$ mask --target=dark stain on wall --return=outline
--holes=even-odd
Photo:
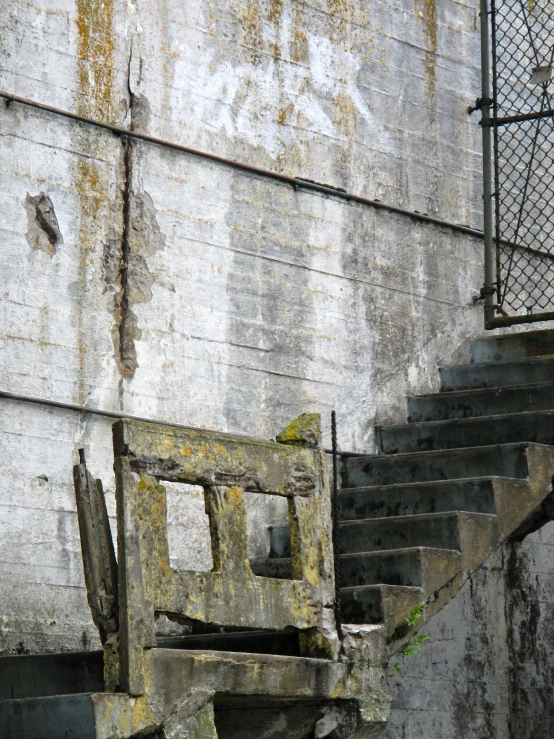
[[[554,735],[554,719],[552,708],[552,684],[554,680],[554,617],[548,585],[554,578],[554,562],[551,567],[541,559],[553,547],[541,545],[536,540],[542,536],[537,532],[533,537],[521,542],[510,542],[505,546],[506,568],[506,614],[508,630],[510,705],[510,739],[543,739]]]
[[[300,196],[289,188],[236,173],[233,178],[231,201],[226,217],[232,249],[236,249],[228,272],[227,289],[229,304],[225,342],[227,372],[225,384],[226,396],[224,411],[229,429],[267,435],[268,418],[277,427],[297,415],[312,408],[308,381],[316,333],[313,323],[313,295],[309,285],[312,278],[308,270],[272,261],[263,257],[272,257],[309,266],[311,259],[309,214],[301,211]],[[255,409],[256,417],[248,419],[243,411],[248,407]]]

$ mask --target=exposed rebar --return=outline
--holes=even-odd
[[[339,638],[342,638],[341,619],[341,588],[340,565],[340,534],[339,530],[340,518],[340,509],[338,475],[337,433],[336,424],[336,414],[334,410],[331,413],[332,460],[333,475],[332,524],[333,552],[335,589],[334,610],[337,631]]]

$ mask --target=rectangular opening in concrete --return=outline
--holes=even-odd
[[[213,565],[209,519],[205,510],[204,489],[200,486],[173,482],[161,481],[166,489],[167,505],[167,523],[170,566],[177,570],[184,570],[205,572],[212,571]]]
[[[248,555],[252,569],[257,575],[287,579],[291,579],[290,546],[275,547],[274,541],[276,536],[285,539],[290,538],[288,531],[288,499],[282,496],[253,493],[244,493],[244,498],[247,514]]]

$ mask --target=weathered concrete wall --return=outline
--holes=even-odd
[[[530,535],[522,543],[510,542],[492,555],[442,611],[433,617],[423,630],[432,639],[423,645],[420,655],[399,659],[403,680],[390,667],[389,686],[393,695],[391,717],[386,731],[380,735],[389,739],[414,739],[418,737],[462,737],[470,739],[534,739],[554,735],[551,687],[554,677],[552,637],[553,618],[552,587],[554,580],[554,523]]]
[[[483,281],[480,241],[363,205],[307,192],[202,159],[141,143],[126,144],[110,133],[14,104],[0,107],[0,219],[1,239],[0,361],[2,390],[169,421],[271,438],[300,412],[320,411],[329,445],[329,410],[337,408],[341,448],[372,450],[374,420],[403,419],[406,393],[436,387],[436,363],[448,362],[465,339],[481,331],[481,309],[471,302]],[[319,0],[312,4],[289,0],[164,2],[109,0],[0,3],[0,89],[280,171],[343,187],[366,196],[474,226],[480,226],[479,130],[465,110],[479,89],[476,2]],[[78,447],[85,446],[90,469],[104,480],[113,507],[109,421],[105,419],[2,400],[1,428],[0,545],[2,624],[0,649],[46,650],[90,645],[93,634],[84,594],[71,477]],[[257,552],[266,536],[260,524]]]

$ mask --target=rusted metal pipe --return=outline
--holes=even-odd
[[[490,62],[489,19],[489,10],[487,0],[480,0],[481,40],[481,76],[482,86],[480,104],[482,116],[483,185],[484,258],[484,283],[482,294],[485,300],[485,328],[490,328],[495,312],[495,277],[494,272],[495,258],[493,232],[492,192],[492,156],[491,133],[490,125],[492,100],[491,95]]]
[[[333,486],[332,487],[332,527],[333,549],[334,573],[335,588],[334,611],[337,633],[340,639],[342,638],[341,617],[341,587],[340,564],[340,506],[339,495],[338,472],[337,434],[336,421],[336,414],[334,409],[331,414],[332,459]]]
[[[405,209],[348,192],[343,189],[304,178],[284,174],[254,165],[241,162],[173,142],[94,119],[25,98],[0,90],[0,97],[5,100],[7,106],[16,103],[57,115],[82,123],[107,130],[117,135],[132,138],[202,158],[288,184],[295,188],[330,195],[352,202],[369,206],[476,237],[483,238],[483,232],[471,227],[453,223],[422,213]]]

